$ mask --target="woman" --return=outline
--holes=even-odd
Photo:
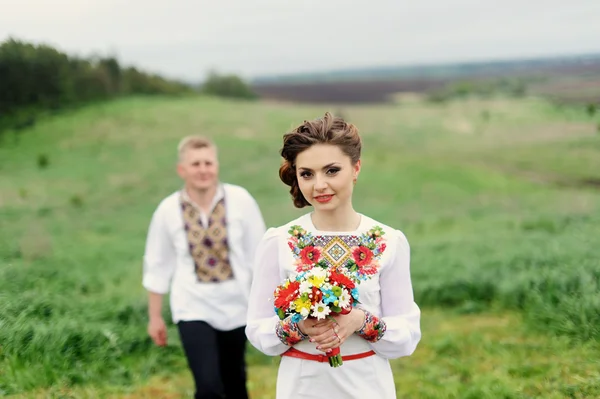
[[[305,122],[285,136],[281,154],[284,160],[279,172],[281,180],[291,187],[290,192],[296,207],[313,206],[314,210],[280,227],[268,229],[257,249],[253,284],[251,289],[246,333],[252,345],[265,354],[282,356],[278,373],[276,398],[369,398],[387,399],[396,398],[393,375],[388,359],[412,355],[420,339],[420,310],[414,301],[410,273],[410,248],[403,233],[355,211],[352,204],[352,193],[361,169],[361,141],[356,127],[326,113],[324,118]],[[296,272],[298,263],[314,261],[316,257],[326,261],[329,267],[337,267],[352,259],[358,265],[372,271],[371,278],[358,286],[360,303],[350,313],[319,321],[313,317],[295,323],[290,317],[280,321],[274,311],[273,294],[278,285]],[[342,367],[330,368],[325,355],[336,346],[340,348],[343,359]],[[296,247],[298,233],[313,237],[310,253],[299,253]],[[377,238],[379,250],[374,252],[359,243],[364,234]]]

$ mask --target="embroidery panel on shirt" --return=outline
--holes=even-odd
[[[227,237],[227,227],[225,201],[222,199],[218,202],[209,217],[208,224],[206,228],[202,225],[199,210],[192,204],[182,199],[181,203],[185,229],[188,241],[189,250],[195,264],[195,271],[198,281],[203,282],[220,282],[232,279],[234,277],[233,272],[229,259],[229,251]]]
[[[288,245],[292,252],[295,259],[295,268],[298,273],[309,270],[316,266],[326,268],[344,268],[358,272],[359,280],[367,280],[380,271],[381,265],[381,258],[387,247],[383,229],[378,225],[359,235],[313,235],[298,225],[292,225],[289,231]],[[386,330],[386,322],[365,310],[365,322],[357,334],[369,342],[376,342],[382,338]],[[291,333],[285,334],[291,327],[285,323],[281,323],[277,330],[277,334],[283,342],[295,341],[299,337],[292,329]]]
[[[295,259],[296,272],[309,270],[316,266],[338,269],[344,267],[358,271],[361,275],[368,277],[377,273],[380,268],[380,259],[386,248],[386,241],[383,237],[385,233],[380,226],[376,226],[361,235],[320,235],[314,236],[298,225],[290,227],[288,243]]]

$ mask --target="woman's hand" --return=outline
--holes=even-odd
[[[310,317],[297,323],[298,327],[302,333],[312,338],[314,336],[319,335],[327,331],[331,331],[334,321],[328,319],[320,320]]]
[[[355,308],[348,314],[335,316],[334,320],[330,319],[319,321],[312,328],[311,333],[304,333],[311,338],[311,342],[315,342],[319,351],[327,352],[331,349],[341,346],[344,341],[355,332],[361,328],[364,322],[365,314],[362,310]]]

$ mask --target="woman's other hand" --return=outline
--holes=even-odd
[[[304,333],[309,336],[312,342],[317,343],[317,349],[324,352],[328,352],[331,349],[341,346],[346,339],[362,327],[365,319],[365,313],[361,310],[356,308],[346,315],[339,314],[332,319],[321,320],[313,323],[309,320],[305,321],[304,326],[308,326],[308,331]]]

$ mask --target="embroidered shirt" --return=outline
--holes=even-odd
[[[225,281],[233,278],[233,272],[229,259],[229,252],[227,236],[227,227],[225,197],[223,197],[214,204],[208,215],[204,215],[203,211],[190,199],[185,196],[183,191],[181,197],[181,206],[189,249],[195,264],[195,271],[199,282],[214,283]],[[206,222],[199,215],[208,216]]]
[[[162,200],[152,216],[148,232],[144,256],[142,285],[149,291],[161,294],[170,293],[170,304],[173,322],[184,320],[204,320],[218,330],[230,330],[245,325],[248,297],[253,274],[252,263],[257,245],[265,231],[265,225],[259,206],[247,190],[239,186],[225,183],[220,185],[212,204],[211,211],[223,197],[226,203],[227,235],[229,260],[233,271],[233,279],[215,284],[199,282],[195,270],[195,263],[190,254],[183,216],[181,210],[180,195],[189,200],[184,190],[175,192]],[[208,216],[198,208],[203,226],[208,226]]]

